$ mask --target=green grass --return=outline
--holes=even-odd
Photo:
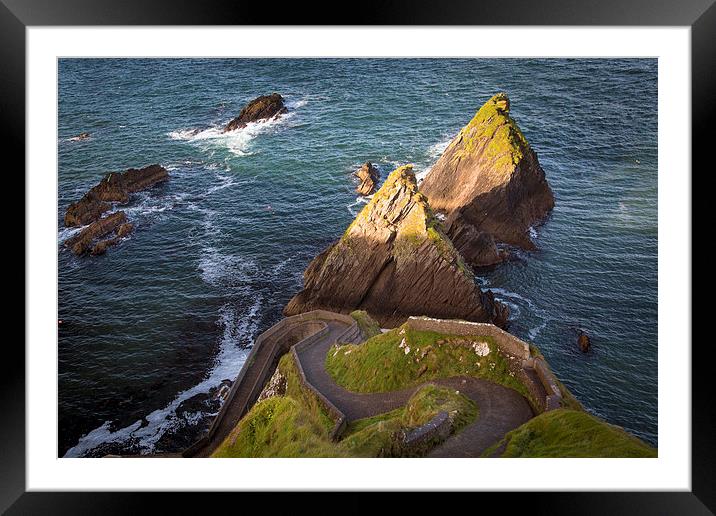
[[[642,457],[657,457],[657,450],[618,427],[609,424],[583,411],[564,409],[558,409],[537,416],[509,433],[498,443],[486,451],[482,456],[489,456],[502,446],[506,446],[500,457],[527,457],[538,458],[561,457],[614,457],[619,458]]]
[[[405,450],[402,446],[402,439],[398,436],[402,430],[418,427],[428,422],[440,412],[447,412],[451,421],[451,432],[455,433],[478,417],[478,408],[473,401],[451,389],[431,384],[427,384],[416,391],[405,407],[383,414],[352,422],[347,428],[343,439],[339,444],[349,455],[359,457],[394,457],[423,454],[429,449],[413,450]]]
[[[281,359],[278,366],[279,372],[287,379],[286,395],[269,398],[254,405],[227,438],[214,453],[214,457],[339,457],[347,456],[330,441],[329,434],[335,423],[312,392],[303,388],[298,379],[298,370],[291,354],[287,353]]]
[[[419,331],[403,326],[374,337],[359,345],[348,344],[331,348],[327,354],[325,367],[336,383],[351,391],[360,392],[386,392],[416,385],[431,380],[456,376],[471,376],[485,379],[513,389],[529,399],[530,395],[527,389],[515,376],[515,371],[522,365],[516,360],[509,360],[498,351],[494,339],[488,336],[453,336],[427,331]],[[489,354],[480,357],[473,347],[472,343],[485,343],[489,348]]]
[[[346,456],[328,438],[322,429],[315,424],[301,403],[290,397],[284,396],[276,396],[256,404],[214,453],[212,457],[339,457]]]
[[[402,446],[401,431],[423,424],[442,411],[448,412],[453,423],[452,430],[456,432],[477,417],[478,409],[472,401],[450,389],[433,385],[427,385],[418,390],[405,407],[386,413],[352,422],[345,431],[344,439],[339,442],[332,442],[329,438],[323,415],[318,412],[310,397],[300,393],[300,385],[296,385],[297,376],[287,376],[287,394],[266,399],[255,405],[214,453],[212,457],[382,457],[401,456],[406,453]],[[291,356],[287,354],[281,360],[282,372],[295,370]]]
[[[379,325],[365,310],[354,310],[350,315],[357,323],[364,338],[367,339],[380,334],[381,330]]]
[[[506,94],[498,93],[486,102],[467,125],[462,129],[460,134],[464,143],[463,154],[471,154],[479,144],[487,142],[484,150],[485,156],[494,160],[496,166],[500,168],[518,164],[522,159],[529,146],[523,134],[515,122],[509,115],[509,100]]]

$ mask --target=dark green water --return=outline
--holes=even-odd
[[[59,244],[59,350],[59,455],[75,456],[179,450],[200,435],[217,406],[209,394],[224,380],[235,378],[255,337],[281,318],[281,309],[301,285],[301,275],[308,262],[344,230],[363,204],[355,198],[350,172],[368,159],[378,165],[384,176],[399,164],[413,162],[418,172],[426,172],[452,137],[493,93],[506,90],[512,99],[511,112],[538,155],[557,199],[552,217],[534,232],[539,252],[524,254],[477,279],[512,307],[512,333],[538,344],[559,377],[590,411],[656,445],[657,439],[657,60],[444,60],[76,60],[59,61],[59,187],[58,232],[60,243],[72,233],[62,227],[63,212],[105,173],[158,162],[170,169],[170,182],[136,196],[125,210],[137,228],[130,238],[100,258],[75,258]],[[284,95],[292,112],[282,120],[222,136],[216,129],[236,115],[246,100],[274,90]],[[576,348],[576,329],[584,328],[593,339],[593,352],[583,356]],[[84,130],[93,133],[89,141],[67,141]]]

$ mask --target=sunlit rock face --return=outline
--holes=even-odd
[[[444,318],[459,318],[474,321],[487,321],[502,325],[506,324],[508,312],[506,307],[495,300],[490,291],[482,292],[475,283],[473,274],[451,242],[444,234],[424,195],[419,192],[412,166],[407,164],[392,172],[383,185],[354,220],[340,239],[325,250],[310,263],[304,274],[304,289],[292,298],[283,311],[287,316],[319,308],[345,313],[358,309],[366,310],[385,327],[397,326],[413,314]]]
[[[503,260],[507,255],[497,249],[496,243],[503,243],[529,250],[536,249],[529,235],[529,228],[545,219],[554,206],[554,197],[535,153],[510,115],[510,101],[506,94],[500,92],[483,105],[473,118],[452,141],[420,185],[421,192],[425,194],[434,210],[445,215],[444,229],[468,263],[474,266],[492,265]]]

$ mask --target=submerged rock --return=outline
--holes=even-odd
[[[271,119],[287,112],[289,110],[285,107],[283,97],[277,93],[271,93],[273,94],[261,96],[249,102],[241,111],[238,116],[229,122],[222,131],[225,132],[231,131],[245,127],[248,123],[263,120]]]
[[[577,339],[577,343],[580,349],[583,353],[587,353],[591,347],[591,341],[588,335],[584,331],[580,330]]]
[[[366,196],[371,195],[375,190],[380,177],[377,168],[373,166],[370,162],[366,162],[363,166],[358,169],[354,174],[361,182],[356,188],[356,192],[361,195]]]
[[[442,231],[425,198],[418,190],[412,166],[406,165],[395,170],[347,229],[341,239],[325,250],[310,263],[304,274],[304,289],[290,300],[283,313],[287,316],[319,308],[346,313],[359,309],[366,310],[386,328],[401,324],[409,315],[424,315],[440,318],[455,318],[506,325],[508,309],[495,300],[490,291],[482,292],[475,282],[473,274],[451,242]]]
[[[88,132],[83,132],[73,137],[69,138],[70,141],[82,141],[90,138],[91,136],[92,135]]]
[[[111,208],[111,202],[127,203],[131,193],[149,188],[160,182],[167,180],[169,176],[167,170],[158,164],[154,164],[140,169],[131,168],[122,173],[113,172],[106,175],[99,184],[90,189],[80,200],[70,205],[66,211],[64,219],[65,226],[69,227],[86,225],[98,219],[105,212]]]
[[[65,241],[65,245],[76,255],[83,255],[89,252],[93,254],[103,254],[109,246],[114,245],[121,239],[118,235],[121,230],[125,236],[131,229],[131,224],[128,224],[125,212],[119,211],[93,222],[83,229],[76,235]],[[95,244],[96,241],[110,234],[115,234],[115,237],[102,241]],[[129,225],[129,231],[126,230]]]
[[[496,248],[495,241],[530,250],[536,249],[529,235],[530,227],[544,219],[554,206],[554,197],[536,155],[515,122],[509,115],[510,103],[506,94],[500,93],[490,99],[452,141],[421,184],[421,190],[428,198],[433,209],[446,215],[444,228],[467,261],[474,266],[492,265],[507,257]]]

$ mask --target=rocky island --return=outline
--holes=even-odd
[[[350,225],[342,237],[313,260],[304,273],[304,289],[291,299],[283,311],[287,316],[320,308],[336,312],[348,313],[358,309],[365,310],[377,319],[384,328],[402,324],[410,314],[488,322],[503,326],[507,324],[508,308],[495,300],[490,291],[483,292],[476,284],[472,272],[441,228],[424,195],[419,192],[412,166],[406,164],[392,172],[383,185]]]
[[[486,102],[452,141],[430,171],[420,186],[421,192],[426,195],[432,208],[445,216],[445,231],[467,262],[474,266],[487,266],[502,262],[507,254],[498,249],[496,242],[531,250],[536,249],[529,235],[529,228],[543,220],[554,206],[554,197],[537,157],[514,120],[510,116],[510,102],[507,94],[499,93]]]
[[[115,245],[132,231],[133,225],[127,221],[126,214],[121,211],[105,216],[103,214],[112,209],[112,203],[124,204],[129,202],[131,194],[149,188],[168,179],[169,175],[167,169],[157,164],[138,169],[131,168],[122,173],[114,172],[108,173],[97,185],[93,187],[78,201],[70,205],[65,212],[64,221],[66,227],[88,226],[66,241],[65,245],[78,255],[87,254],[103,254],[109,246]],[[108,235],[113,235],[104,240],[98,240]]]
[[[227,132],[243,128],[249,123],[264,120],[275,118],[289,111],[285,106],[283,97],[277,93],[271,93],[273,94],[261,96],[251,101],[243,107],[238,116],[230,121],[224,128],[222,132]]]
[[[369,162],[367,162],[353,173],[355,177],[357,177],[360,183],[356,188],[356,192],[360,195],[367,196],[374,193],[380,177],[379,173],[376,167]]]

